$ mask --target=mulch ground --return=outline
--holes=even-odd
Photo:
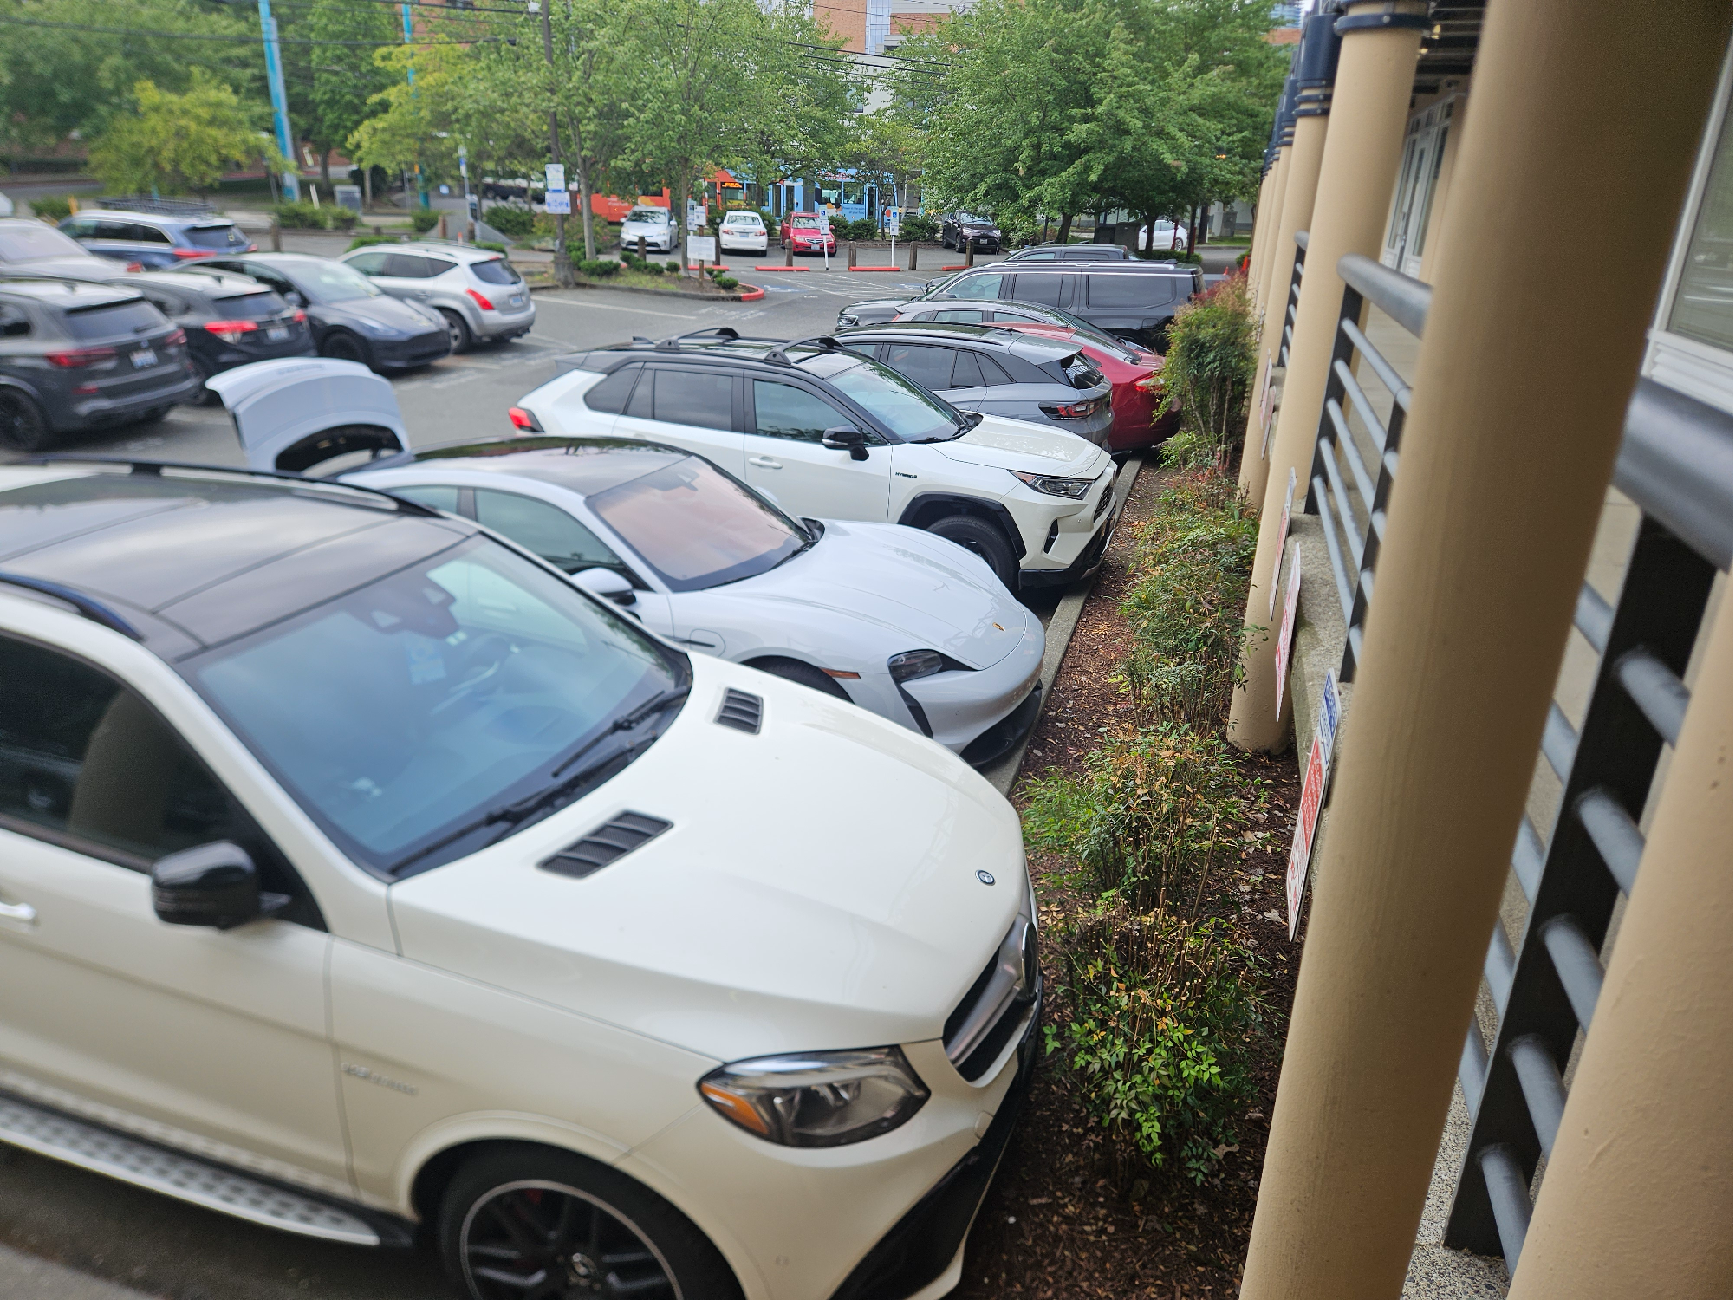
[[[1015,1295],[1037,1300],[1153,1300],[1236,1295],[1248,1241],[1300,949],[1286,937],[1284,874],[1300,784],[1292,754],[1276,758],[1244,757],[1246,778],[1266,783],[1268,844],[1248,849],[1219,888],[1217,912],[1236,928],[1242,941],[1264,955],[1270,967],[1268,1033],[1257,1049],[1258,1096],[1243,1118],[1238,1148],[1227,1155],[1216,1178],[1201,1187],[1166,1173],[1115,1171],[1102,1137],[1057,1062],[1042,1060],[1021,1120],[970,1234],[958,1300],[997,1300]],[[1117,607],[1128,586],[1134,524],[1149,517],[1160,489],[1160,475],[1146,470],[1133,490],[1120,528],[1077,626],[1011,798],[1021,808],[1025,783],[1051,769],[1076,770],[1103,734],[1127,725],[1131,707],[1113,677],[1131,648],[1131,634]],[[1031,874],[1044,898],[1062,890],[1062,863],[1031,855]],[[1043,965],[1050,975],[1063,967],[1050,937],[1043,936]],[[1050,978],[1050,1017],[1067,1014]]]

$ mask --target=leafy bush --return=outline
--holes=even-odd
[[[533,234],[536,215],[531,209],[511,204],[494,204],[485,209],[481,219],[503,234],[513,239],[525,238]]]
[[[682,273],[685,269],[682,263],[677,260],[669,260],[663,264],[664,269],[667,273],[676,274]]]
[[[473,246],[480,249],[496,252],[506,256],[510,252],[506,244],[489,241],[477,241]]]
[[[438,224],[440,213],[430,210],[415,210],[410,213],[410,221],[413,228],[418,234],[424,234],[432,230]]]
[[[939,223],[925,213],[906,214],[901,220],[899,238],[915,242],[931,242],[939,239]]]
[[[343,232],[348,232],[354,229],[358,221],[358,214],[347,208],[335,206],[325,209],[329,228]]]
[[[309,201],[276,203],[271,209],[280,227],[287,229],[321,230],[326,228],[326,216],[328,209],[316,207]]]
[[[400,242],[397,236],[365,235],[354,238],[345,251],[350,251],[374,245]]]
[[[1085,1081],[1085,1104],[1095,1120],[1115,1138],[1136,1152],[1158,1168],[1169,1167],[1201,1185],[1238,1141],[1236,1119],[1254,1093],[1247,1049],[1261,1028],[1261,1009],[1255,987],[1256,960],[1215,920],[1192,923],[1163,911],[1138,915],[1114,906],[1070,920],[1064,983],[1074,1012],[1067,1022],[1045,1026],[1046,1047]]]
[[[737,278],[728,275],[716,276],[714,282],[718,288],[726,291],[730,291],[738,287],[740,282]]]
[[[594,278],[605,278],[616,274],[622,269],[622,263],[616,260],[596,259],[579,262],[579,269],[587,276]]]
[[[1168,333],[1168,347],[1163,375],[1166,394],[1157,411],[1157,416],[1178,408],[1183,426],[1214,451],[1218,463],[1227,464],[1236,441],[1243,435],[1249,391],[1255,374],[1257,330],[1243,274],[1226,278],[1177,311]]]
[[[58,221],[71,215],[71,205],[69,197],[58,197],[40,196],[28,200],[30,208],[35,217]]]

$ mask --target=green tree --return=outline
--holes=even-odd
[[[189,90],[183,95],[165,91],[146,78],[133,86],[136,114],[116,117],[91,148],[91,169],[111,189],[134,191],[152,190],[174,194],[208,189],[230,168],[264,158],[273,170],[288,164],[229,86],[214,80],[202,72],[194,72]]]
[[[296,124],[320,155],[322,180],[330,183],[329,158],[369,116],[369,101],[386,88],[386,72],[375,59],[375,50],[401,40],[400,21],[395,10],[385,5],[339,0],[315,0],[312,10],[296,27],[311,39],[321,41],[371,41],[375,46],[334,44],[300,48],[311,48],[309,111]]]

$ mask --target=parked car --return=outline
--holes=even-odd
[[[189,366],[185,334],[134,289],[65,281],[0,280],[0,447],[13,451],[37,451],[60,436],[123,423],[159,419],[174,405],[194,398],[203,382]]]
[[[762,217],[756,212],[736,210],[726,214],[719,228],[718,236],[720,252],[766,252],[768,247],[768,234]]]
[[[370,279],[392,297],[433,308],[445,321],[452,353],[464,352],[477,341],[505,342],[529,334],[536,320],[536,309],[527,286],[511,263],[493,251],[448,244],[415,243],[363,248],[343,255],[339,260]]]
[[[1188,228],[1183,225],[1177,225],[1170,220],[1162,219],[1155,223],[1154,240],[1150,240],[1150,231],[1147,224],[1141,224],[1138,229],[1138,248],[1143,251],[1153,247],[1156,251],[1186,248],[1188,241]]]
[[[360,362],[379,372],[425,367],[451,353],[450,330],[446,319],[430,307],[393,298],[366,277],[340,261],[302,254],[260,253],[238,258],[209,259],[185,264],[183,274],[238,273],[260,281],[280,294],[289,304],[306,312],[318,355]]]
[[[835,336],[840,345],[869,356],[960,409],[1051,426],[1069,432],[1099,446],[1106,442],[1112,421],[1111,387],[1100,369],[1074,345],[1046,339],[1027,338],[979,325],[938,323],[893,323],[841,331]]]
[[[255,279],[233,274],[192,276],[163,272],[143,272],[128,278],[127,283],[186,333],[189,362],[203,383],[222,371],[260,360],[314,355],[313,339],[305,311],[289,305],[280,294]]]
[[[816,212],[793,212],[785,215],[780,223],[779,246],[797,253],[807,252],[834,255],[837,247],[836,238],[824,216]]]
[[[94,255],[77,242],[56,229],[37,220],[24,218],[0,218],[0,277],[10,278],[61,277],[95,283],[104,283],[118,279],[128,272],[143,269],[137,262],[124,264]]]
[[[183,261],[256,251],[257,245],[229,219],[218,216],[173,216],[124,211],[99,210],[75,213],[59,221],[58,228],[95,255],[124,263],[136,263],[147,269],[168,269]]]
[[[942,1292],[1030,1084],[1042,1010],[1033,903],[1016,812],[960,759],[903,727],[771,675],[676,648],[477,523],[364,488],[206,471],[57,462],[0,469],[0,979],[19,995],[0,1004],[0,1140],[259,1224],[355,1245],[429,1243],[469,1300],[540,1294],[682,1296],[697,1300],[861,1300]]]
[[[514,420],[531,431],[564,436],[610,436],[666,443],[697,452],[766,495],[791,515],[865,522],[896,522],[929,530],[978,554],[1006,586],[1016,591],[1066,584],[1096,569],[1118,516],[1112,508],[1114,467],[1106,451],[1054,427],[961,411],[888,368],[824,338],[795,343],[743,338],[727,326],[654,343],[645,340],[584,353],[560,362],[565,371],[520,400]]]
[[[1128,260],[1130,254],[1124,247],[1114,244],[1067,244],[1032,245],[1009,254],[1004,260],[1010,262],[1033,261],[1099,262]]]
[[[622,222],[620,230],[620,246],[623,251],[636,251],[641,238],[646,249],[666,253],[672,252],[678,243],[678,232],[669,209],[652,205],[641,205],[631,208]]]
[[[941,242],[944,247],[958,250],[996,253],[1000,251],[1002,235],[1000,230],[990,219],[965,212],[944,214],[941,223]]]
[[[1204,288],[1200,268],[1133,260],[1120,263],[1060,264],[997,262],[969,269],[915,299],[883,299],[858,302],[839,311],[838,327],[884,323],[918,303],[1016,301],[1059,308],[1110,334],[1164,353],[1167,330],[1178,307]]]

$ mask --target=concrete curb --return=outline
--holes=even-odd
[[[1050,702],[1053,685],[1086,602],[1095,585],[1098,574],[1072,588],[1059,602],[1047,626],[1046,644],[1041,675],[1043,696],[1041,713],[1017,746],[998,762],[983,770],[982,774],[1003,794],[1007,796],[1018,775],[1027,748]],[[1127,460],[1116,484],[1114,510],[1120,510],[1133,488],[1145,460],[1139,455]]]

